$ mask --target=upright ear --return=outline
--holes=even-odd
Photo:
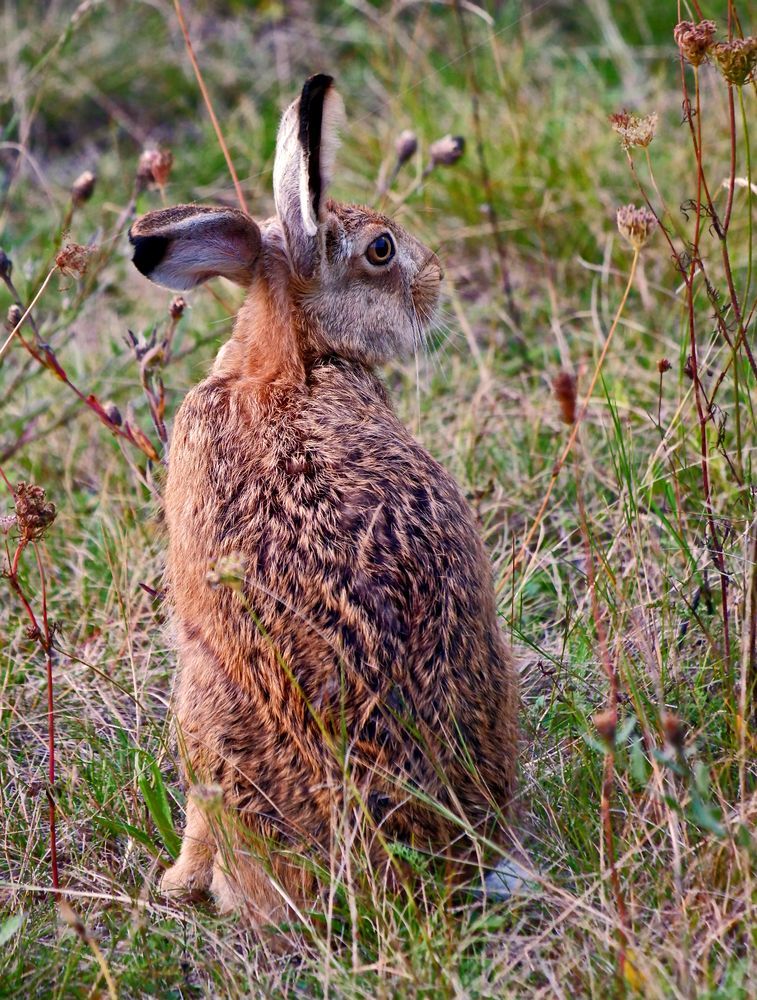
[[[260,231],[255,221],[243,212],[232,208],[216,208],[191,205],[184,205],[148,213],[135,221],[129,232],[129,239],[134,248],[133,261],[138,270],[152,281],[175,290],[188,290],[215,276],[223,276],[240,285],[248,285],[252,280],[261,245]]]
[[[335,156],[338,143],[338,128],[344,117],[343,103],[333,86],[332,76],[320,74],[311,77],[305,82],[301,95],[285,112],[278,132],[273,181],[276,209],[284,230],[291,262],[295,272],[304,277],[312,276],[317,257],[319,224],[325,219],[325,193],[333,175]]]

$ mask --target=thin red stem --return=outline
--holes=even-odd
[[[48,615],[46,577],[38,545],[21,535],[12,559],[6,542],[6,553],[8,561],[8,581],[11,588],[18,597],[30,622],[33,635],[45,651],[46,659],[48,738],[48,812],[50,836],[51,869],[53,888],[57,897],[60,888],[57,846],[56,819],[56,808],[54,796],[56,770],[55,751],[55,723],[53,677],[53,644]],[[42,610],[42,630],[29,600],[25,594],[18,578],[18,571],[22,554],[29,544],[33,546],[40,578]],[[15,499],[16,493],[1,466],[0,477]]]

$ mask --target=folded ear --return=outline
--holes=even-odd
[[[308,277],[313,273],[318,249],[318,227],[325,217],[325,193],[332,178],[338,139],[338,128],[344,117],[343,103],[333,86],[332,76],[320,74],[311,77],[305,82],[301,95],[285,112],[278,132],[273,181],[276,209],[284,230],[291,262],[296,273]]]
[[[134,247],[133,262],[138,270],[152,281],[175,290],[188,290],[215,276],[223,276],[240,285],[248,285],[252,280],[261,245],[260,231],[255,221],[237,209],[183,205],[149,213],[136,220],[129,232],[129,240]]]

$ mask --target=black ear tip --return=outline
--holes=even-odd
[[[315,74],[307,79],[304,84],[299,104],[299,115],[300,123],[299,136],[302,146],[312,154],[318,148],[320,141],[321,120],[323,113],[326,95],[335,80],[332,76],[325,74]]]
[[[330,75],[326,74],[314,74],[307,79],[303,87],[302,96],[303,101],[306,102],[319,95],[323,95],[331,86],[334,82],[334,78]]]
[[[130,230],[129,235],[130,241],[134,247],[132,262],[142,274],[149,277],[165,256],[169,241],[167,237],[157,236],[134,236]]]

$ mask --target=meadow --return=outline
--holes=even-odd
[[[5,1],[0,16],[0,540],[0,991],[2,997],[289,997],[402,998],[555,997],[748,998],[757,982],[757,605],[755,260],[755,44],[724,44],[757,31],[749,2],[505,0],[431,2],[183,0],[181,8],[208,99],[201,92],[172,0]],[[382,372],[395,407],[415,435],[454,474],[473,506],[493,564],[502,624],[518,656],[523,699],[520,789],[513,816],[513,849],[531,874],[508,901],[455,894],[414,856],[423,893],[386,895],[367,871],[337,860],[329,898],[288,928],[292,951],[279,955],[206,902],[183,906],[160,897],[158,879],[176,852],[185,804],[170,727],[175,656],[161,598],[164,539],[160,497],[173,413],[228,336],[241,291],[219,280],[176,300],[132,269],[126,231],[136,214],[178,202],[239,204],[223,144],[252,215],[270,216],[272,156],[280,113],[315,70],[334,74],[348,110],[334,197],[383,207],[440,254],[446,273],[443,311],[428,351]],[[447,134],[465,138],[464,154],[452,163],[435,162],[431,145]],[[414,133],[418,148],[399,165],[396,143],[404,130]],[[706,19],[717,27],[676,32],[676,22]]]

